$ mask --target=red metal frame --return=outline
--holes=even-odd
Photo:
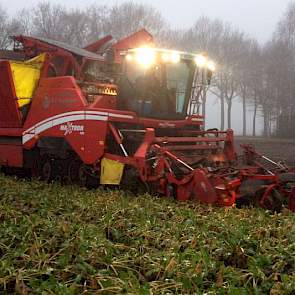
[[[17,128],[21,127],[22,122],[22,117],[21,113],[18,108],[17,99],[12,75],[10,65],[8,61],[2,61],[0,64],[0,75],[1,79],[0,88],[0,128],[6,127],[11,128]]]

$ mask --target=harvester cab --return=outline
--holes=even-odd
[[[121,108],[134,111],[141,117],[153,118],[163,120],[184,120],[187,116],[198,112],[198,108],[200,104],[200,97],[210,83],[212,74],[215,69],[215,64],[211,61],[207,61],[206,55],[196,55],[177,51],[147,47],[141,47],[122,52],[123,59],[122,68],[122,75],[118,78],[118,83],[120,91],[119,100]],[[194,103],[197,107],[192,107]]]

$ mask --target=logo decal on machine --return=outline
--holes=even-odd
[[[135,119],[132,115],[126,114],[115,113],[111,113],[100,111],[73,111],[59,114],[48,118],[44,120],[39,122],[27,129],[23,132],[22,143],[25,144],[40,134],[56,126],[60,126],[58,129],[65,132],[65,135],[70,134],[74,132],[80,132],[80,135],[83,135],[85,131],[85,125],[76,125],[72,122],[77,121],[106,121],[110,118]]]
[[[60,130],[63,131],[65,136],[73,133],[74,132],[79,132],[82,136],[84,133],[84,126],[82,125],[75,125],[71,122],[67,122],[67,124],[60,125]]]

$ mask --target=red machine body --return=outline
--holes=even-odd
[[[102,158],[125,165],[123,179],[127,177],[127,183],[136,178],[148,187],[150,191],[173,197],[181,201],[196,200],[206,203],[213,203],[223,206],[232,206],[241,195],[239,191],[243,180],[253,178],[257,179],[264,178],[270,184],[260,201],[262,207],[271,191],[281,187],[274,175],[268,176],[264,175],[257,177],[260,167],[255,166],[255,174],[241,168],[232,168],[238,160],[234,148],[233,131],[204,130],[202,117],[196,113],[180,117],[162,119],[150,116],[144,116],[133,110],[120,106],[120,88],[112,78],[97,80],[84,70],[94,60],[97,67],[115,67],[122,62],[121,51],[136,47],[141,44],[152,43],[152,36],[143,31],[110,45],[111,38],[107,37],[88,46],[85,50],[71,47],[56,41],[19,36],[15,38],[15,52],[21,52],[27,59],[46,53],[39,80],[27,112],[19,107],[12,72],[9,61],[0,57],[0,165],[4,167],[24,169],[48,181],[58,176],[73,182],[77,180],[84,185],[90,177],[99,183]],[[94,52],[102,53],[112,51],[113,59],[111,63],[106,57]],[[294,210],[294,189],[291,194],[283,192],[290,197],[290,209]]]

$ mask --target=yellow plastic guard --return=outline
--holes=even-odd
[[[104,185],[118,185],[120,184],[124,169],[124,164],[123,164],[119,162],[115,161],[105,158],[103,158],[101,162],[101,172],[100,183]]]
[[[40,78],[40,74],[45,58],[46,54],[41,54],[32,59],[24,62],[10,61],[10,65],[12,73],[15,89],[19,107],[23,106],[30,103],[32,96]]]

